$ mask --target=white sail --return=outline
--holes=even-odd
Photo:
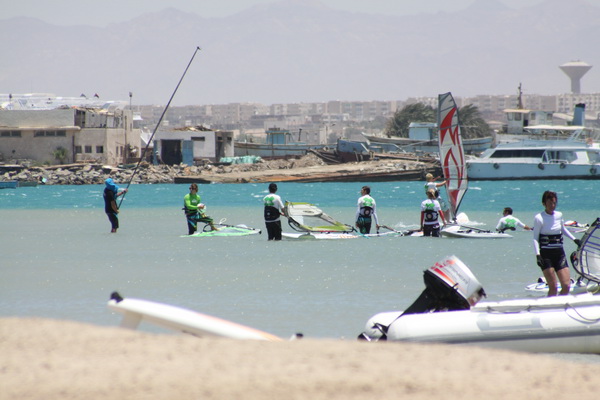
[[[468,185],[466,164],[459,124],[458,108],[450,92],[438,95],[438,133],[440,156],[440,161],[446,183],[446,188],[450,206],[451,219],[456,220],[461,201],[467,190]]]
[[[342,223],[338,221],[326,214],[319,208],[312,204],[300,202],[290,202],[286,201],[285,206],[285,213],[288,218],[289,225],[294,229],[301,232],[349,232],[353,231],[353,227]]]
[[[572,260],[574,268],[579,274],[585,278],[595,282],[600,283],[600,218],[597,218],[594,222],[588,229],[581,240],[581,245],[576,254],[576,259]]]

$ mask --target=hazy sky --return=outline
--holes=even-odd
[[[101,1],[81,0],[0,0],[0,19],[22,16],[33,17],[57,25],[86,25],[105,26],[110,23],[127,21],[144,13],[158,11],[170,7],[176,8],[182,11],[194,13],[202,17],[221,17],[233,14],[255,5],[276,2],[272,0],[105,0]],[[393,15],[405,15],[462,9],[477,1],[489,1],[487,0],[316,0],[321,3],[332,8],[354,12],[360,12]],[[511,8],[518,8],[540,3],[543,0],[499,0]],[[600,0],[585,0],[591,3],[599,3]],[[305,1],[310,2],[315,0],[295,0],[300,2]]]

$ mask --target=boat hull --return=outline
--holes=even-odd
[[[259,156],[265,159],[295,157],[301,157],[307,154],[309,150],[314,149],[312,150],[326,149],[328,145],[291,144],[264,144],[244,142],[235,142],[234,147],[234,157],[253,155],[251,156]]]
[[[375,335],[375,340],[380,331],[373,326],[378,323],[384,325],[388,322],[387,340],[397,341],[430,342],[473,345],[529,352],[600,353],[600,298],[588,294],[480,303],[468,310],[405,315],[399,318],[400,311],[377,314],[367,322],[365,335]]]
[[[468,175],[470,180],[495,180],[520,179],[522,180],[531,179],[600,179],[600,164],[579,164],[557,163],[500,162],[491,160],[467,160]]]

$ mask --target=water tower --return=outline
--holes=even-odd
[[[581,93],[581,89],[580,82],[581,78],[593,67],[585,62],[579,61],[571,61],[558,67],[571,79],[571,92],[575,94]]]

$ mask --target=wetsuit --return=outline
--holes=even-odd
[[[197,230],[197,223],[200,222],[210,224],[214,223],[211,217],[206,216],[202,210],[199,206],[201,206],[201,197],[197,194],[188,193],[184,197],[184,212],[186,217],[188,229],[188,234],[190,235],[194,234]]]
[[[356,222],[357,225],[361,234],[369,234],[371,229],[372,221],[374,219],[376,225],[379,225],[376,210],[376,202],[371,196],[367,194],[359,198],[357,203]]]
[[[116,204],[116,194],[117,192],[107,185],[107,186],[104,190],[103,196],[105,204],[105,212],[111,224],[112,231],[119,228],[118,214],[115,210]]]
[[[268,235],[268,240],[282,240],[282,229],[280,217],[284,207],[280,196],[274,193],[270,193],[263,198],[264,208],[264,215],[265,223]]]
[[[423,215],[423,236],[427,236],[440,237],[440,226],[438,221],[439,213],[441,210],[438,200],[426,199],[421,204],[421,211]]]
[[[563,234],[572,240],[576,238],[568,231],[564,225],[563,217],[561,212],[556,211],[551,215],[543,211],[535,216],[533,229],[534,239],[534,247],[536,255],[540,255],[542,264],[540,267],[543,271],[548,268],[553,268],[557,271],[564,268],[568,268],[568,266],[563,246]]]

